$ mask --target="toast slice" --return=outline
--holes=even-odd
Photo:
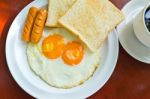
[[[124,14],[108,0],[77,0],[77,1],[66,13],[59,21],[59,23],[76,35],[88,46],[90,50],[94,52],[94,51],[98,50],[103,43],[106,38],[107,38],[109,33],[124,19]]]
[[[60,27],[60,25],[58,23],[58,19],[65,14],[66,11],[74,4],[76,0],[49,0],[48,7],[48,17],[46,22],[46,26],[51,27]]]

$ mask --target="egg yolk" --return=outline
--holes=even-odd
[[[62,55],[64,46],[64,40],[63,36],[56,34],[52,35],[51,35],[44,39],[44,40],[42,44],[42,51],[45,56],[50,59],[55,59]]]
[[[71,41],[73,42],[70,42],[65,46],[64,51],[62,55],[62,58],[66,64],[71,65],[75,65],[80,63],[83,57],[84,53],[84,47],[81,45],[82,44],[76,41]]]

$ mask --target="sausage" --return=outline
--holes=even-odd
[[[29,10],[25,23],[23,30],[22,36],[22,40],[26,42],[29,42],[30,40],[31,33],[34,22],[38,11],[39,10],[35,7],[31,7]]]
[[[44,28],[45,22],[47,18],[47,10],[45,9],[40,9],[37,14],[37,16],[34,23],[31,35],[31,42],[34,43],[38,43],[42,36],[42,33]]]

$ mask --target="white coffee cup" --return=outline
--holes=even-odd
[[[138,38],[140,42],[144,44],[146,46],[150,48],[150,32],[147,27],[145,23],[145,13],[148,7],[150,7],[150,3],[144,7],[145,8],[141,10],[137,15],[133,21],[133,26],[136,37]]]

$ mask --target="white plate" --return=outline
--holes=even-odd
[[[134,33],[133,26],[133,21],[134,17],[144,8],[145,4],[146,6],[149,2],[149,0],[131,0],[127,5],[126,4],[122,10],[124,13],[126,17],[126,18],[117,28],[119,40],[121,44],[126,51],[128,53],[134,58],[140,61],[145,63],[150,64],[150,48],[147,47],[142,44],[136,37]]]
[[[27,60],[26,51],[26,46],[21,40],[21,32],[23,24],[25,20],[25,16],[27,15],[28,10],[31,6],[40,7],[47,5],[47,0],[36,0],[31,3],[22,10],[17,16],[13,22],[8,33],[6,44],[6,56],[9,69],[11,73],[15,80],[20,86],[23,89],[28,93],[36,98],[47,98],[56,99],[54,98],[60,99],[58,98],[65,99],[79,99],[88,97],[95,93],[97,91],[104,85],[111,75],[115,67],[117,61],[118,55],[119,46],[118,43],[118,39],[116,35],[116,31],[112,32],[101,49],[101,63],[100,68],[97,69],[92,78],[91,78],[83,84],[77,87],[76,87],[69,89],[60,89],[49,86],[33,73],[30,69]]]

